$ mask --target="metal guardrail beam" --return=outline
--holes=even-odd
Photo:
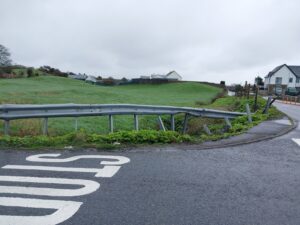
[[[52,105],[0,105],[0,119],[5,120],[11,120],[31,118],[39,118],[68,117],[78,117],[93,116],[116,115],[160,115],[167,114],[172,115],[182,113],[191,114],[189,115],[198,116],[212,118],[234,118],[238,116],[246,115],[245,113],[224,111],[200,108],[183,107],[161,106],[145,105],[123,104],[105,104],[101,105],[97,104],[90,105],[78,104],[56,104]]]
[[[48,118],[69,117],[75,117],[75,130],[77,130],[78,124],[77,117],[100,116],[109,116],[109,133],[114,131],[113,115],[134,115],[134,126],[135,130],[139,130],[138,115],[157,115],[159,119],[159,123],[162,130],[165,130],[161,117],[161,115],[170,115],[171,130],[175,130],[175,122],[174,115],[182,113],[185,114],[184,128],[183,133],[185,133],[187,129],[188,116],[196,116],[198,117],[231,119],[243,115],[247,115],[247,113],[233,112],[224,111],[200,108],[183,107],[161,106],[145,105],[123,104],[63,104],[41,105],[19,105],[9,104],[5,105],[0,105],[0,120],[4,120],[4,134],[9,135],[9,122],[12,120],[38,118],[44,118],[43,129],[43,134],[48,135]]]

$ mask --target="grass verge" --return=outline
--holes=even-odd
[[[271,107],[268,114],[262,114],[262,110],[266,103],[265,99],[259,98],[258,103],[258,109],[252,116],[253,123],[248,123],[248,116],[242,116],[231,120],[232,128],[227,127],[223,120],[216,120],[201,118],[194,118],[189,121],[189,125],[188,134],[184,135],[180,134],[182,127],[183,116],[176,116],[176,128],[177,132],[167,131],[166,132],[153,130],[129,131],[120,131],[109,134],[90,133],[83,129],[77,132],[72,132],[57,136],[40,136],[42,135],[20,137],[16,136],[0,136],[0,148],[23,148],[30,149],[54,147],[57,148],[63,148],[66,146],[85,147],[105,149],[118,149],[121,147],[127,146],[157,144],[161,144],[196,143],[200,143],[206,141],[214,141],[225,138],[228,138],[242,133],[265,120],[279,118],[284,115],[274,107]],[[210,105],[206,105],[207,108],[215,108],[234,111],[243,111],[247,102],[252,109],[254,102],[253,98],[248,99],[231,97],[225,97],[216,100],[215,102]],[[204,123],[208,126],[212,133],[211,135],[206,134],[203,129]],[[164,118],[167,127],[169,126],[167,118]]]

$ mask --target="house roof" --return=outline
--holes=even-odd
[[[171,75],[172,73],[176,73],[178,76],[182,78],[176,71],[171,71],[165,75],[167,77]]]
[[[275,67],[272,71],[271,70],[265,78],[269,78],[270,77],[278,71],[283,67],[285,66],[298,78],[300,78],[300,66],[290,65],[282,64],[282,65]]]
[[[174,72],[176,71],[170,71],[170,72],[165,75],[168,76],[170,75]]]
[[[300,66],[288,66],[289,69],[293,72],[296,77],[300,78]]]

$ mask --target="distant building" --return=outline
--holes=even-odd
[[[182,78],[176,71],[173,71],[169,72],[166,76],[167,79],[172,80],[182,80]]]
[[[86,80],[88,76],[84,74],[72,74],[74,73],[70,74],[69,73],[68,78],[80,80]]]
[[[85,81],[89,83],[93,83],[93,84],[97,83],[97,81],[96,77],[92,76],[89,75],[89,77],[88,75]]]
[[[275,68],[271,71],[269,72],[267,76],[265,76],[265,80],[264,85],[265,89],[267,89],[269,93],[271,93],[275,92],[275,88],[279,87],[283,90],[287,89],[289,87],[294,87],[298,89],[300,89],[300,66],[292,66],[284,64]]]
[[[155,74],[151,74],[151,79],[166,79],[166,75]]]
[[[151,79],[151,76],[140,76],[140,79]]]
[[[151,79],[160,79],[175,80],[182,80],[182,78],[176,71],[172,71],[166,74],[167,75],[153,74],[151,75]]]

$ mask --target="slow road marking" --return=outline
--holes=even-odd
[[[56,209],[54,213],[48,215],[38,216],[31,215],[26,216],[12,215],[0,215],[0,225],[54,225],[62,223],[72,217],[80,208],[83,203],[76,201],[54,200],[37,199],[36,196],[65,197],[70,197],[81,196],[93,193],[99,189],[100,185],[97,181],[82,179],[73,179],[53,177],[41,177],[19,176],[0,176],[0,182],[10,182],[9,186],[0,185],[0,194],[5,194],[35,196],[35,198],[21,198],[13,196],[14,197],[0,197],[0,206],[24,208],[47,209]],[[21,165],[7,165],[2,167],[2,169],[21,170],[29,170],[50,171],[61,172],[84,173],[95,173],[94,177],[111,178],[118,172],[122,165],[130,162],[129,158],[121,156],[99,155],[80,155],[67,158],[58,158],[62,154],[39,154],[27,157],[26,160],[32,162],[56,163],[61,164],[83,159],[99,159],[102,168],[61,167],[51,166]],[[75,189],[40,187],[34,187],[26,185],[26,183],[39,184],[54,184],[80,186],[79,188]],[[15,182],[16,186],[10,184]]]

